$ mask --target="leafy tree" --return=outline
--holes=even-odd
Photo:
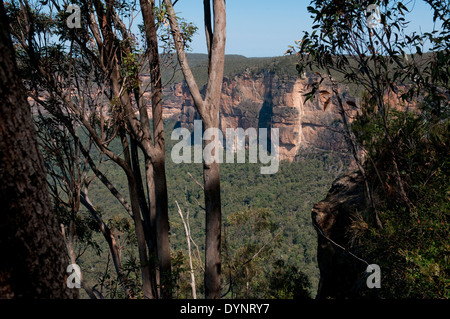
[[[254,210],[247,210],[230,214],[225,225],[225,231],[224,248],[227,263],[225,269],[225,273],[228,274],[229,286],[229,290],[232,298],[256,298],[264,296],[264,277],[267,272],[266,265],[270,261],[274,248],[277,244],[281,232],[276,232],[276,226],[272,220],[272,214],[267,209],[256,209]]]
[[[131,22],[136,3],[124,1],[91,1],[79,2],[82,28],[69,28],[66,23],[68,16],[64,2],[56,1],[45,2],[13,1],[8,4],[8,13],[11,19],[11,32],[18,51],[19,66],[24,78],[28,96],[34,100],[44,115],[59,121],[61,127],[52,127],[68,132],[79,152],[61,159],[68,168],[71,163],[87,163],[96,176],[121,204],[128,215],[134,219],[144,295],[149,298],[170,298],[172,293],[171,282],[171,262],[169,240],[168,199],[165,166],[165,144],[162,111],[161,61],[157,51],[159,46],[156,32],[162,21],[156,18],[155,1],[143,2],[143,10],[147,45],[140,50],[135,37],[125,25],[127,19]],[[128,199],[118,191],[92,159],[89,149],[93,145],[101,162],[105,158],[115,163],[126,174]],[[88,201],[86,189],[90,182],[78,180],[78,186],[72,189],[75,206],[82,202],[93,214],[96,208]],[[152,106],[152,124],[148,114],[144,98],[145,88],[140,76],[144,67],[149,68]],[[122,148],[115,153],[109,149],[114,142],[119,142]],[[81,131],[90,138],[81,142],[77,135]],[[145,168],[140,167],[139,158],[144,158]],[[114,238],[108,235],[104,238],[111,242]],[[143,52],[148,52],[148,63],[143,63],[147,56]],[[184,33],[187,42],[191,33]],[[59,145],[63,151],[67,145]],[[117,266],[117,258],[113,258]]]
[[[355,222],[356,237],[364,248],[368,258],[381,265],[383,290],[378,295],[388,297],[448,298],[448,240],[448,191],[449,187],[448,154],[449,100],[450,93],[448,74],[449,61],[450,15],[447,1],[425,1],[434,11],[434,21],[442,24],[442,29],[422,34],[405,34],[407,6],[401,1],[379,1],[381,16],[381,28],[373,28],[368,24],[366,11],[371,1],[350,1],[342,2],[313,0],[308,8],[314,20],[313,33],[306,33],[297,48],[299,57],[298,71],[311,70],[320,72],[321,76],[307,97],[311,97],[315,94],[330,95],[334,94],[340,108],[349,146],[364,177],[372,216],[365,216],[365,222]],[[334,83],[338,81],[353,85],[363,93],[358,103],[343,100],[336,90],[327,93],[319,88],[325,79]],[[349,106],[357,109],[356,120],[351,123],[348,117]],[[432,45],[430,52],[424,54],[424,45],[427,41]]]
[[[270,283],[268,293],[270,297],[277,299],[310,299],[309,287],[310,289],[310,283],[307,276],[301,272],[294,266],[288,266],[281,260],[279,260],[274,263],[274,269],[270,276]]]

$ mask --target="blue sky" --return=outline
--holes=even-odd
[[[306,9],[310,2],[309,0],[227,0],[227,36],[226,53],[243,55],[249,57],[266,57],[283,55],[289,46],[302,37],[304,31],[311,31],[312,20]],[[203,0],[179,0],[175,6],[175,11],[187,21],[194,23],[199,29],[193,40],[192,47],[192,53],[206,53],[206,49],[203,24]],[[409,31],[431,31],[433,27],[432,20],[432,12],[422,0],[409,0],[404,2],[411,11],[406,18],[410,21]]]

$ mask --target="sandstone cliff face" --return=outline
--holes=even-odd
[[[310,76],[303,79],[279,76],[271,73],[254,74],[250,73],[245,73],[231,78],[224,78],[222,93],[220,115],[220,123],[222,132],[226,133],[226,128],[279,128],[279,144],[280,160],[287,160],[292,161],[302,148],[318,148],[337,151],[345,149],[345,141],[342,135],[336,132],[341,123],[336,101],[332,98],[325,109],[326,96],[317,97],[310,101],[305,102],[304,94],[310,91],[314,78]],[[199,118],[196,112],[187,87],[184,83],[177,83],[165,90],[164,109],[164,116],[177,118],[181,126],[192,128],[193,120]],[[330,85],[325,83],[321,86],[321,90],[331,91]],[[341,93],[344,99],[349,99],[348,93],[342,88]],[[355,110],[348,109],[351,114]]]
[[[305,101],[305,94],[311,91],[311,86],[317,79],[317,75],[312,73],[306,75],[302,78],[289,76],[283,76],[268,72],[256,74],[248,72],[231,77],[225,77],[223,82],[220,115],[220,128],[226,136],[226,128],[279,128],[279,144],[280,160],[294,160],[296,155],[308,148],[330,150],[338,152],[347,150],[346,143],[343,135],[342,121],[336,97],[332,94],[318,94],[311,100]],[[181,126],[192,129],[194,119],[199,119],[187,86],[184,82],[180,82],[164,88],[163,114],[165,118],[176,118]],[[357,111],[354,103],[359,104],[349,93],[345,86],[339,86],[338,91],[343,102],[345,111],[350,122]],[[385,98],[390,105],[398,109],[415,108],[414,104],[401,102],[399,96],[406,88],[398,88],[398,92],[387,92]],[[324,81],[320,86],[320,92],[332,92],[330,82]],[[145,92],[145,97],[149,105],[150,94]]]

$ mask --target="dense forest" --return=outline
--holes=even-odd
[[[314,298],[319,278],[316,256],[317,239],[315,231],[310,221],[311,211],[313,204],[324,198],[332,181],[348,167],[349,159],[338,154],[308,151],[298,155],[297,160],[293,162],[282,162],[276,175],[260,175],[260,163],[226,164],[221,165],[221,191],[223,195],[224,225],[224,254],[226,254],[224,273],[224,287],[231,288],[225,298],[293,298],[297,294]],[[199,185],[201,178],[201,164],[175,164],[169,159],[167,163],[168,189],[171,201],[169,205],[170,235],[172,254],[179,261],[176,280],[179,287],[177,297],[184,298],[193,296],[189,286],[189,266],[185,231],[178,211],[177,202],[185,218],[188,213],[192,239],[197,243],[200,252],[204,250],[204,214],[202,189]],[[117,280],[113,271],[105,269],[104,261],[108,259],[108,248],[101,235],[92,230],[85,234],[91,247],[79,246],[83,254],[79,262],[86,271],[86,277],[99,286],[114,287],[110,293],[112,297],[120,296],[121,291],[116,288]],[[132,229],[123,229],[132,225],[132,218],[125,219],[116,200],[99,181],[94,181],[90,189],[90,198],[96,205],[104,220],[108,220],[112,228],[120,232],[122,238],[132,237]],[[127,189],[125,175],[106,162],[104,168],[105,173],[121,192]],[[125,250],[123,258],[129,261],[129,270],[136,270],[136,250]],[[85,209],[80,209],[80,228],[85,224],[92,223],[90,213]],[[202,282],[202,256],[197,255],[195,271],[198,283]],[[164,125],[169,136],[176,122],[169,121]],[[285,283],[277,283],[276,276],[285,276],[290,279]],[[171,150],[176,141],[168,140],[167,148]],[[246,282],[250,283],[250,287],[246,288]],[[199,284],[199,294],[203,285]]]
[[[405,34],[409,4],[401,1],[332,1],[312,0],[307,7],[312,19],[312,32],[304,32],[301,40],[294,41],[283,57],[253,58],[225,54],[226,12],[225,0],[203,1],[207,54],[189,54],[191,39],[199,29],[176,12],[177,1],[75,1],[68,7],[65,1],[19,1],[1,2],[0,19],[0,81],[0,207],[0,298],[178,299],[300,299],[323,298],[389,298],[448,299],[450,295],[449,235],[450,73],[450,8],[447,1],[423,1],[433,13],[434,32]],[[317,103],[323,113],[333,105],[340,117],[331,129],[347,143],[347,153],[335,152],[330,149],[300,148],[292,161],[282,161],[276,174],[261,174],[260,163],[223,163],[218,160],[220,136],[216,133],[194,145],[188,140],[182,141],[209,153],[197,163],[175,163],[171,151],[180,140],[172,140],[172,132],[181,126],[179,117],[164,118],[164,88],[183,81],[205,132],[218,132],[223,77],[231,78],[245,73],[278,75],[310,80],[303,102]],[[136,31],[130,27],[138,15],[143,20]],[[260,150],[260,154],[276,156],[276,148]],[[250,158],[250,145],[246,145],[245,158]],[[356,99],[349,100],[342,86]]]

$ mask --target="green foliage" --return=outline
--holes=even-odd
[[[272,298],[277,299],[307,299],[311,298],[309,289],[311,285],[307,276],[296,268],[298,267],[290,265],[285,265],[284,261],[279,260],[274,263],[274,271],[270,274],[268,295]]]
[[[299,59],[297,70],[318,72],[319,78],[310,95],[320,92],[320,82],[326,77],[340,83],[348,83],[362,93],[357,115],[348,134],[357,148],[364,152],[365,160],[362,164],[372,193],[372,204],[380,219],[382,227],[376,227],[367,221],[365,230],[354,234],[353,240],[360,242],[365,259],[380,265],[382,273],[382,288],[375,294],[380,297],[395,298],[449,298],[449,224],[449,139],[449,62],[450,26],[448,1],[426,1],[434,12],[434,22],[442,22],[442,28],[429,33],[419,34],[405,34],[407,5],[399,1],[380,1],[381,29],[371,29],[367,24],[366,8],[372,1],[330,1],[312,0],[308,9],[314,19],[313,32],[305,34],[291,53],[297,52]],[[398,105],[391,105],[386,98],[386,94],[396,94],[400,97]],[[424,53],[424,44],[428,40],[433,46],[430,52]],[[405,107],[412,104],[412,110]]]
[[[383,288],[381,296],[391,298],[450,298],[450,280],[449,247],[450,230],[448,222],[450,207],[450,161],[448,157],[450,150],[449,120],[448,116],[437,123],[425,118],[424,113],[418,114],[395,112],[389,126],[394,131],[399,132],[395,140],[396,153],[399,159],[400,170],[408,186],[407,193],[415,207],[410,211],[392,198],[396,194],[391,191],[395,187],[389,163],[385,163],[382,152],[387,147],[384,142],[379,140],[380,134],[375,130],[366,132],[366,142],[369,138],[372,149],[372,157],[378,159],[377,167],[367,165],[372,176],[376,176],[376,168],[382,176],[383,181],[373,180],[380,198],[379,215],[384,225],[383,229],[372,229],[362,236],[368,257],[380,265],[382,269],[392,269],[382,274]],[[366,127],[372,127],[370,120]],[[372,123],[378,120],[374,117]]]
[[[126,90],[130,93],[139,88],[141,83],[139,75],[140,67],[137,60],[137,54],[132,51],[128,51],[122,58],[122,73],[124,78],[126,82]]]
[[[332,182],[340,172],[342,165],[347,165],[339,157],[325,153],[300,154],[296,162],[281,162],[279,171],[272,175],[260,175],[260,163],[221,164],[221,174],[222,206],[224,225],[223,233],[223,285],[223,293],[227,292],[230,286],[230,270],[232,287],[225,297],[296,298],[291,286],[270,288],[270,279],[275,270],[275,262],[280,259],[288,266],[286,275],[290,273],[291,278],[297,278],[289,267],[293,266],[307,277],[312,286],[308,290],[313,296],[318,284],[318,272],[316,256],[317,237],[310,221],[310,215],[313,204],[324,198]],[[176,296],[180,298],[192,298],[185,232],[175,204],[176,199],[183,209],[189,209],[191,234],[199,248],[201,259],[204,259],[204,211],[200,206],[204,205],[203,190],[189,177],[188,172],[198,181],[202,183],[202,164],[174,164],[169,155],[166,161],[169,202],[170,238],[172,254],[177,260],[173,278]],[[115,233],[120,235],[120,243],[123,248],[123,257],[136,294],[141,293],[136,245],[132,242],[134,235],[133,222],[117,201],[98,180],[94,180],[89,188],[89,194],[92,202],[102,210],[104,220],[109,220],[108,224]],[[89,248],[82,259],[83,266],[91,283],[95,283],[104,276],[104,265],[108,258],[108,249],[101,234],[95,234],[95,240],[102,249],[101,256],[96,257]],[[108,161],[102,164],[102,170],[124,196],[128,198],[126,176],[114,165]],[[197,294],[201,297],[203,293],[203,275],[200,265],[205,261],[194,258],[194,268],[197,285]],[[170,136],[175,121],[165,121],[166,136]],[[177,141],[166,139],[166,151],[168,155]],[[112,151],[119,152],[120,146],[117,140],[109,144]],[[109,267],[109,277],[116,278],[113,268]],[[121,291],[118,289],[112,294],[116,297],[120,296]],[[282,294],[276,289],[286,289],[286,294]],[[261,248],[261,252],[251,259]],[[250,285],[247,290],[247,279]],[[93,158],[97,158],[94,151]]]
[[[231,298],[259,298],[264,297],[266,292],[265,285],[265,281],[268,269],[267,265],[273,258],[273,249],[277,246],[278,236],[276,232],[277,226],[271,220],[271,213],[266,209],[247,210],[240,212],[233,213],[228,216],[224,226],[225,230],[224,246],[225,264],[224,274],[228,274],[230,288]]]
[[[332,180],[336,177],[339,158],[332,155],[311,154],[298,157],[298,162],[281,164],[279,173],[270,176],[260,175],[260,164],[224,164],[221,168],[224,219],[229,223],[224,230],[224,267],[230,275],[229,285],[233,296],[250,297],[293,298],[306,295],[301,292],[307,285],[302,273],[317,287],[316,234],[310,223],[310,212],[313,204],[324,197]],[[139,61],[143,56],[133,38],[128,38],[122,33],[120,23],[113,22],[109,31],[102,33],[104,44],[113,42],[115,50],[104,53],[94,39],[89,28],[71,29],[66,27],[65,21],[69,14],[57,8],[46,13],[47,5],[54,6],[56,2],[35,2],[32,7],[21,10],[19,1],[13,1],[6,6],[12,22],[15,44],[23,43],[18,55],[19,64],[30,91],[38,92],[38,87],[44,91],[49,88],[45,80],[36,78],[37,65],[58,77],[58,85],[62,90],[76,87],[78,91],[71,98],[74,104],[83,106],[83,115],[96,112],[93,92],[104,92],[109,102],[111,119],[105,119],[108,127],[99,127],[99,116],[93,115],[89,120],[93,128],[109,141],[103,145],[119,156],[123,156],[116,128],[123,111],[118,97],[110,96],[110,88],[101,86],[107,82],[107,73],[96,60],[118,59],[121,72],[125,79],[124,89],[130,92],[139,87],[139,73],[144,66]],[[191,229],[201,252],[204,248],[204,214],[198,203],[203,203],[203,193],[189,177],[188,172],[201,181],[202,164],[174,165],[167,156],[167,166],[173,271],[170,284],[177,287],[176,296],[189,296],[184,231],[176,213],[175,200],[185,204],[193,213]],[[78,261],[89,284],[107,298],[122,298],[123,294],[105,241],[89,214],[83,207],[58,205],[61,220],[68,226],[73,220],[77,229],[75,244],[78,251]],[[94,180],[89,185],[89,196],[117,241],[122,259],[123,271],[137,297],[143,297],[141,286],[141,262],[137,256],[134,223],[100,181]],[[292,57],[248,59],[240,56],[227,56],[225,73],[230,77],[245,71],[258,75],[268,72],[281,76],[295,75],[295,61]],[[128,200],[128,186],[124,172],[93,147],[90,155],[119,192]],[[164,6],[156,13],[160,40],[165,46],[162,56],[171,54],[172,46],[165,18]],[[200,85],[206,83],[206,55],[190,55],[189,60],[198,59],[193,71]],[[81,157],[72,155],[62,159],[47,151],[46,162],[56,173],[63,168],[57,166],[65,163],[67,159],[80,161],[71,166],[80,168]],[[60,113],[52,112],[71,122],[73,112],[61,107],[61,101],[53,100],[54,92],[49,91],[46,108],[57,108]],[[135,2],[115,1],[114,8],[120,17],[129,17]],[[186,48],[197,28],[191,24],[179,19]],[[92,11],[87,2],[75,1],[81,6],[82,25],[87,26]],[[70,150],[77,143],[57,134],[62,151]],[[84,146],[93,144],[81,127],[78,133]],[[68,179],[53,188],[55,195],[74,181]],[[272,277],[286,279],[286,284],[275,285],[267,279]],[[77,187],[71,187],[71,204],[77,203]],[[29,31],[17,22],[28,20],[34,29]],[[55,129],[61,133],[60,127],[59,118],[55,120]],[[88,168],[82,178],[94,176]],[[169,140],[166,146],[169,151],[174,142]],[[52,142],[51,138],[42,137],[40,140]],[[292,265],[283,271],[281,264]],[[201,278],[200,269],[196,268],[196,275]],[[171,123],[165,133],[170,136]],[[96,3],[102,10],[106,4]],[[152,258],[147,263],[157,263]],[[72,153],[80,154],[78,149]]]
[[[171,31],[168,20],[168,16],[167,9],[165,3],[162,3],[160,7],[155,7],[156,24],[158,27],[158,37],[160,42],[163,43],[163,46],[165,54],[173,54],[175,51],[175,47],[171,33]],[[197,31],[198,27],[193,24],[178,16],[176,17],[180,31],[181,40],[183,41],[183,44],[186,51],[190,51],[191,49],[190,44],[194,35]]]

